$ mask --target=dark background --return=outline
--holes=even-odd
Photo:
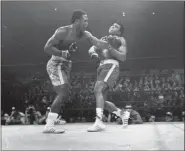
[[[2,97],[2,105],[4,109],[11,111],[12,104],[19,106],[23,105],[24,98],[20,99],[20,96],[24,95],[23,92],[27,90],[20,83],[20,88],[18,88],[12,84],[24,80],[25,78],[18,78],[22,76],[27,77],[29,82],[31,77],[40,74],[40,75],[44,74],[48,78],[46,71],[46,64],[50,57],[43,50],[45,43],[58,27],[70,24],[70,19],[74,9],[82,9],[87,12],[89,19],[89,28],[92,33],[99,38],[106,35],[109,27],[115,20],[122,20],[124,24],[125,30],[124,37],[126,38],[128,47],[128,53],[127,60],[123,63],[121,63],[121,69],[124,70],[143,71],[140,69],[159,69],[163,68],[170,69],[176,69],[183,68],[184,17],[184,2],[167,1],[161,2],[136,2],[122,1],[122,0],[114,2],[83,0],[85,1],[75,0],[71,1],[50,2],[44,1],[37,2],[33,1],[18,2],[5,1],[1,3],[2,9],[1,15],[2,23],[1,61],[2,77],[2,93],[4,97]],[[80,52],[74,56],[73,60],[75,61],[73,67],[73,72],[91,72],[96,73],[95,68],[95,64],[90,59],[87,52],[91,45],[86,41],[84,41],[79,44]],[[125,12],[125,16],[122,16],[123,12]],[[43,82],[39,80],[35,82]],[[39,86],[42,84],[36,84]]]
[[[38,68],[44,70],[43,65],[45,65],[49,57],[44,53],[43,48],[49,37],[54,33],[55,29],[61,26],[69,24],[72,12],[75,9],[82,9],[87,11],[89,19],[89,26],[90,30],[95,36],[100,37],[106,35],[109,27],[115,20],[122,20],[125,27],[125,32],[124,37],[126,38],[128,46],[128,59],[122,66],[123,69],[136,68],[140,67],[147,68],[147,67],[152,68],[158,67],[165,68],[183,68],[183,63],[182,52],[183,52],[184,6],[184,2],[167,1],[163,2],[139,2],[119,1],[113,2],[97,1],[82,1],[76,0],[74,1],[62,1],[58,2],[36,1],[14,2],[12,1],[2,2],[2,61],[2,65],[13,64],[13,65],[30,63],[41,64],[40,68],[37,65],[33,67],[29,66],[29,70]],[[75,55],[74,61],[89,61],[87,50],[91,45],[85,41],[80,44],[80,53]],[[27,70],[28,68],[12,67],[14,68],[3,68],[3,70],[16,71],[20,70],[19,72]],[[164,59],[137,59],[141,57],[161,57]],[[82,64],[75,67],[76,71],[80,70],[84,64]],[[83,68],[86,69],[92,70],[92,68]],[[121,15],[125,11],[125,16]]]

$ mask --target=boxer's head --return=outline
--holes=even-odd
[[[76,28],[82,31],[84,31],[86,27],[87,29],[88,25],[88,17],[85,11],[81,10],[75,10],[72,15],[71,22],[71,23],[75,25]]]
[[[117,22],[113,23],[109,29],[109,34],[114,35],[122,36],[124,31],[124,28],[122,23],[120,22]]]
[[[132,105],[126,105],[125,107],[126,111],[131,112],[132,110]]]

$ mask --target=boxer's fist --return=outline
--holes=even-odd
[[[110,35],[107,37],[108,42],[113,48],[118,49],[122,44],[121,40],[118,36],[114,36]]]
[[[77,44],[76,43],[75,41],[74,43],[72,43],[69,47],[69,52],[77,52],[78,48]]]

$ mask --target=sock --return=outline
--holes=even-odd
[[[124,119],[123,124],[124,125],[128,125],[128,119]]]
[[[101,108],[96,108],[96,114],[101,120],[103,117],[103,109]]]
[[[126,125],[128,125],[128,121],[130,116],[130,112],[126,111],[125,112],[123,124]]]
[[[126,111],[125,112],[125,118],[128,119],[130,118],[130,112]]]
[[[56,113],[49,112],[47,120],[46,126],[54,126],[54,123],[58,116],[58,114]]]

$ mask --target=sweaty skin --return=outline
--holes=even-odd
[[[107,49],[99,49],[95,46],[92,46],[89,50],[90,55],[95,54],[97,54],[100,60],[113,59],[118,60],[124,62],[126,59],[127,48],[125,39],[122,37],[120,37],[122,44],[118,49],[115,49],[109,46],[109,48]],[[103,40],[104,40],[107,38],[105,37],[100,38]]]
[[[84,40],[88,40],[91,44],[96,46],[98,48],[104,49],[109,47],[109,45],[106,41],[100,40],[92,35],[90,32],[86,31],[77,33],[75,32],[73,32],[72,28],[70,25],[68,26],[58,28],[55,32],[47,42],[44,48],[45,52],[51,55],[57,56],[61,57],[62,55],[62,51],[57,48],[56,45],[59,45],[62,40],[62,44],[63,50],[67,49],[69,45],[70,44],[74,42],[78,42]],[[79,36],[76,36],[77,35]]]

